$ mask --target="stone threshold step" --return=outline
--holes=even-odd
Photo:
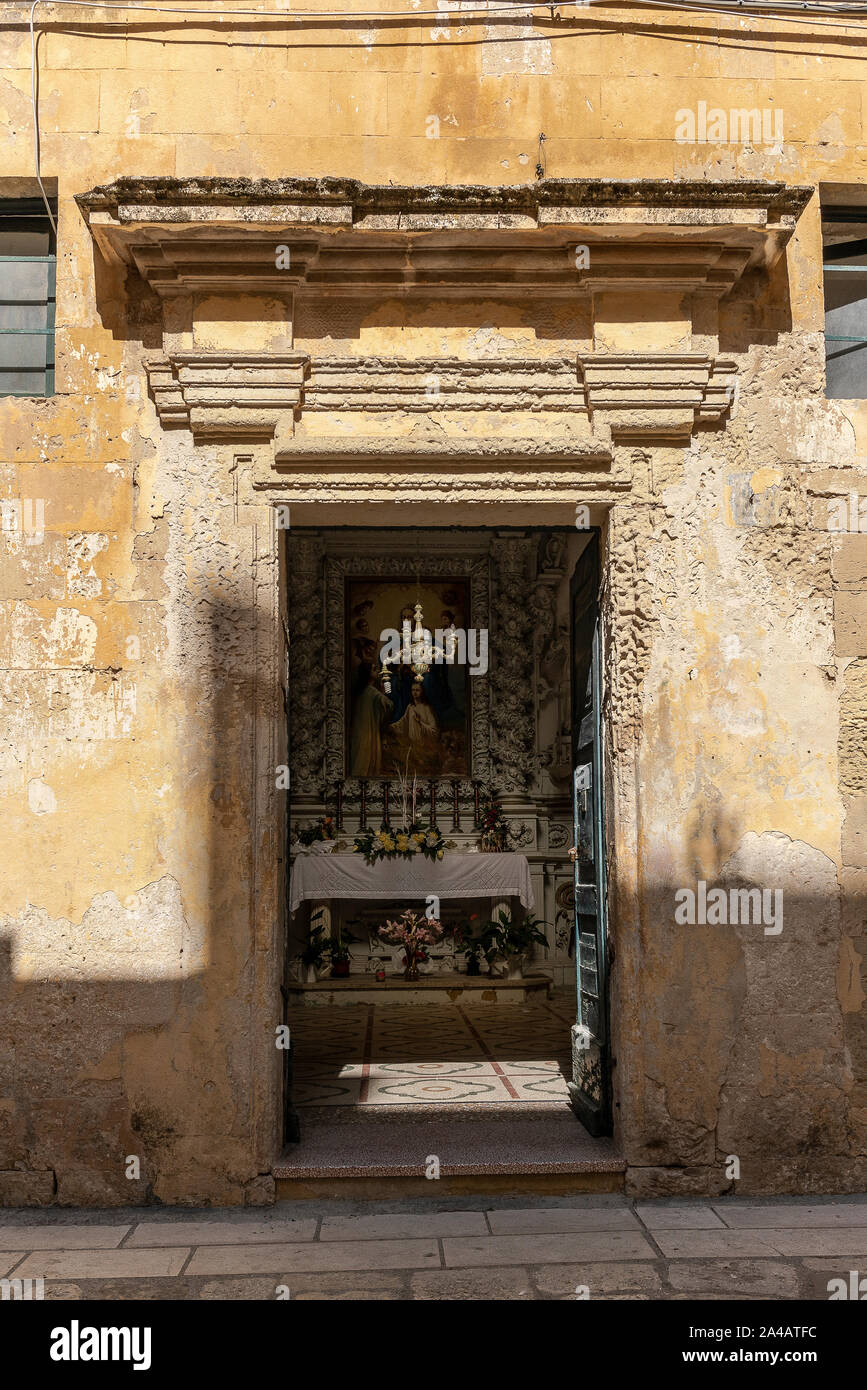
[[[547,1101],[531,1102],[511,1101],[487,1103],[468,1102],[427,1102],[392,1104],[367,1103],[363,1104],[300,1104],[297,1109],[303,1137],[308,1127],[352,1125],[357,1126],[393,1125],[410,1121],[424,1123],[427,1127],[477,1124],[481,1121],[493,1125],[511,1125],[517,1122],[558,1122],[570,1130],[581,1125],[565,1101]]]
[[[474,1123],[449,1124],[449,1116],[401,1118],[389,1126],[333,1124],[329,1117],[302,1124],[301,1141],[286,1148],[272,1171],[276,1179],[415,1177],[425,1180],[426,1171],[436,1169],[441,1177],[623,1173],[627,1164],[610,1138],[592,1138],[572,1115],[522,1116],[518,1118],[477,1116]]]
[[[308,1177],[276,1178],[276,1200],[295,1202],[299,1200],[365,1202],[407,1200],[421,1198],[461,1198],[478,1199],[518,1197],[524,1199],[599,1194],[621,1194],[625,1191],[624,1171],[603,1172],[537,1173],[443,1175],[435,1182],[418,1176],[408,1177],[397,1175],[358,1177]],[[276,1176],[279,1164],[273,1170]]]

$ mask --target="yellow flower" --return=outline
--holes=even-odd
[[[443,858],[443,851],[441,848],[439,851],[438,849],[436,856],[439,861]]]
[[[379,838],[384,849],[390,851],[395,848],[394,841],[390,834],[380,834],[378,838]]]
[[[408,837],[404,834],[398,834],[396,838],[396,843],[398,850],[405,853],[408,849]]]
[[[415,833],[412,838],[415,842],[420,845],[424,843],[425,837],[423,833]]]

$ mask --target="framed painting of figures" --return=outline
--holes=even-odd
[[[382,778],[405,776],[457,778],[470,777],[471,709],[468,666],[459,644],[455,661],[433,661],[423,675],[413,671],[404,640],[405,622],[411,635],[415,630],[417,604],[421,606],[424,627],[435,644],[439,634],[455,630],[463,635],[469,626],[469,582],[465,577],[408,578],[345,578],[345,769],[349,777]],[[391,655],[388,676],[382,677],[383,659],[394,653],[398,636],[402,646],[402,660]]]

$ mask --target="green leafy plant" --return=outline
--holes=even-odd
[[[542,928],[546,925],[532,913],[527,913],[522,922],[514,922],[509,909],[501,909],[496,917],[491,919],[483,926],[480,936],[483,951],[489,961],[498,954],[504,957],[517,956],[526,954],[534,944],[547,947],[548,943]]]
[[[331,939],[319,922],[313,922],[311,926],[307,942],[300,954],[300,959],[305,966],[312,966],[318,969],[322,966],[331,953]]]

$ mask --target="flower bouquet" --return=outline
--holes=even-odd
[[[296,837],[301,846],[308,848],[321,842],[329,842],[335,839],[333,817],[327,816],[316,822],[312,822],[306,826],[299,827],[296,832]]]
[[[427,959],[426,948],[437,944],[444,936],[444,928],[438,919],[426,917],[411,908],[402,913],[398,921],[387,921],[386,925],[379,928],[378,934],[382,940],[389,944],[404,947],[404,980],[414,981],[419,979],[418,963]]]
[[[492,789],[480,810],[479,827],[480,831],[479,848],[484,852],[504,852],[508,847],[509,827],[502,810],[498,795]]]
[[[384,824],[379,831],[366,830],[355,835],[353,850],[362,854],[368,864],[375,864],[379,859],[412,858],[419,853],[431,861],[442,860],[446,847],[451,847],[452,842],[446,841],[437,826],[430,827],[414,822],[405,829],[394,830]]]

